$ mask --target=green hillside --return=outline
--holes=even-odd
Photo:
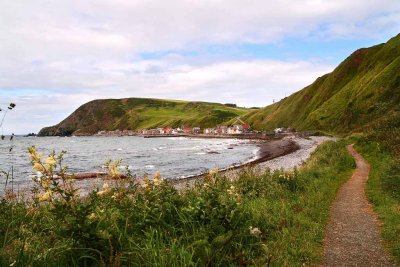
[[[40,136],[65,135],[75,134],[79,135],[92,134],[96,133],[101,130],[132,129],[163,127],[177,127],[182,125],[204,127],[210,127],[230,120],[246,113],[250,110],[222,104],[203,102],[192,102],[173,100],[145,99],[146,98],[128,98],[126,99],[116,99],[94,100],[83,105],[64,120],[58,124],[54,126],[43,128],[39,133]]]
[[[318,78],[315,82],[298,92],[274,104],[259,110],[252,111],[242,118],[254,128],[268,130],[278,127],[292,127],[303,130],[322,130],[330,132],[343,133],[360,130],[366,127],[379,124],[380,121],[385,120],[389,117],[398,117],[400,110],[400,34],[386,43],[367,48],[357,50],[339,65],[333,72]]]

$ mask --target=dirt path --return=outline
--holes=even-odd
[[[395,266],[387,252],[384,250],[380,234],[378,219],[367,199],[364,190],[370,169],[368,162],[359,154],[355,150],[351,144],[347,148],[356,161],[357,167],[351,178],[345,183],[339,191],[331,208],[330,215],[330,220],[328,224],[325,239],[324,253],[325,261],[324,266]]]

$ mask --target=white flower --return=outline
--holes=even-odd
[[[262,233],[259,229],[259,228],[250,226],[249,229],[251,235],[258,236]]]

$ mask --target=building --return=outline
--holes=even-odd
[[[201,128],[199,127],[193,127],[192,132],[194,134],[200,134],[201,132]]]

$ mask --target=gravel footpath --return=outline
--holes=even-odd
[[[325,266],[396,266],[393,262],[389,253],[385,251],[380,232],[380,223],[377,216],[373,210],[371,205],[368,201],[365,192],[365,187],[367,182],[370,169],[370,165],[353,147],[353,145],[349,145],[348,150],[356,160],[357,167],[350,179],[344,184],[338,192],[335,200],[332,205],[330,212],[330,218],[326,229],[326,233],[324,242]]]

